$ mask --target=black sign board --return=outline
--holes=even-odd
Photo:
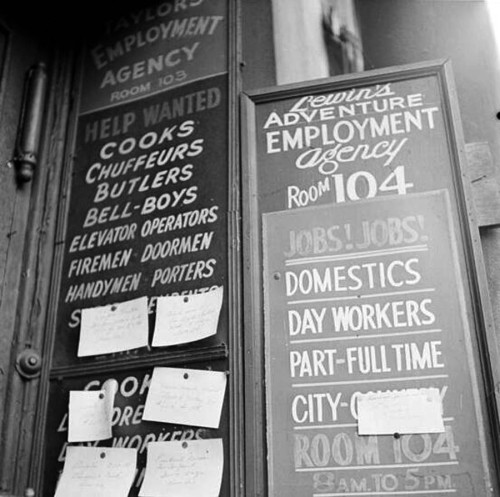
[[[481,445],[485,439],[473,357],[469,328],[464,310],[464,296],[446,190],[431,193],[390,196],[332,207],[328,205],[264,214],[264,256],[266,361],[270,452],[270,493],[282,497],[341,492],[433,491],[466,496],[476,491],[486,496],[489,470]],[[369,392],[401,391],[421,388],[438,388],[443,406],[444,431],[437,433],[419,433],[389,436],[357,435],[358,397]],[[418,414],[408,410],[407,416]]]
[[[206,291],[226,283],[225,249],[227,241],[226,231],[227,189],[227,142],[226,131],[227,99],[226,76],[220,76],[130,103],[82,116],[79,120],[60,296],[54,366],[74,364],[78,361],[76,354],[79,336],[81,309],[148,296],[152,313],[157,296]],[[219,340],[225,338],[224,309],[221,313]],[[150,354],[149,349],[138,350],[133,355]]]
[[[253,296],[258,307],[247,313],[247,324],[258,333],[246,350],[263,373],[250,395],[267,408],[266,426],[253,432],[258,457],[254,470],[268,473],[268,492],[274,496],[401,495],[425,494],[492,495],[496,485],[488,419],[496,414],[485,401],[490,382],[481,349],[487,338],[487,318],[480,303],[486,294],[463,163],[463,146],[449,63],[436,62],[383,70],[253,92],[243,98],[245,123],[247,246],[247,293]],[[438,388],[443,405],[444,432],[438,434],[422,433],[357,435],[357,401],[360,393],[396,391],[431,387]],[[248,409],[250,419],[259,419],[258,409]]]
[[[227,439],[224,435],[228,429],[228,404],[227,397],[224,403],[219,428],[213,429],[182,425],[176,425],[142,420],[142,416],[151,378],[152,367],[123,370],[112,373],[98,373],[55,378],[51,383],[51,395],[50,415],[47,427],[48,433],[45,455],[47,462],[44,484],[44,495],[49,496],[54,495],[55,488],[64,464],[65,452],[67,445],[69,390],[100,390],[106,380],[115,379],[118,383],[118,389],[115,399],[112,420],[113,438],[99,442],[78,443],[73,445],[126,448],[136,449],[138,456],[138,470],[129,497],[137,496],[144,477],[147,452],[147,446],[149,442],[222,438],[224,443],[224,453],[227,454],[229,449]],[[225,370],[225,360],[189,364],[190,368],[202,370]],[[226,468],[226,475],[223,479],[224,488],[220,490],[222,495],[227,495],[228,477]]]
[[[84,57],[83,84],[80,102],[80,113],[86,113],[135,100],[212,76],[226,73],[228,64],[227,51],[227,0],[154,1],[141,3],[140,8],[126,10],[117,4],[113,18],[102,21],[103,26],[89,43]]]
[[[137,474],[130,496],[137,495],[144,473],[148,442],[198,438],[223,438],[225,458],[229,457],[229,399],[225,401],[219,429],[141,421],[153,366],[228,371],[228,173],[228,1],[183,0],[160,2],[151,2],[127,12],[117,8],[117,17],[104,23],[103,31],[89,42],[82,57],[82,80],[71,161],[61,212],[63,239],[60,240],[55,328],[48,390],[44,394],[48,411],[44,412],[45,443],[39,449],[43,454],[44,495],[52,495],[65,458],[69,390],[97,389],[109,378],[117,379],[119,386],[114,408],[113,438],[96,445],[135,448],[139,451]],[[143,297],[148,299],[150,345],[154,330],[156,299],[160,296],[199,294],[223,286],[223,300],[216,335],[193,343],[164,347],[149,346],[117,353],[77,358],[82,310]],[[230,464],[225,464],[221,495],[229,495]]]

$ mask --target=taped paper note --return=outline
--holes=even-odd
[[[147,447],[147,460],[144,480],[139,493],[139,497],[161,497],[165,496],[186,497],[219,497],[223,470],[223,450],[222,439],[203,440],[176,441],[166,442],[150,442]]]
[[[103,391],[70,391],[68,421],[68,442],[80,442],[104,440],[112,437],[112,427],[111,427],[114,398],[114,393]]]
[[[217,289],[204,293],[186,296],[176,296],[158,297],[157,304],[155,330],[152,343],[153,346],[169,346],[196,341],[216,334],[223,297],[223,287],[218,287]]]
[[[135,477],[137,454],[136,449],[68,446],[63,471],[57,486],[55,497],[127,497]]]
[[[78,352],[79,357],[111,353],[123,351],[145,346],[148,344],[148,322],[147,297],[141,297],[136,299],[111,305],[82,310],[80,338]]]
[[[160,367],[154,368],[142,419],[170,423],[215,428],[219,426],[220,416],[224,399],[227,378],[225,372]]]
[[[428,433],[437,433],[444,432],[442,401],[437,388],[422,388],[418,389],[409,389],[398,391],[372,392],[358,396],[358,434],[363,435],[403,434]]]

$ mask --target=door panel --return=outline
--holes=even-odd
[[[22,13],[1,9],[0,14],[0,73],[1,77],[0,114],[0,320],[1,324],[0,345],[0,402],[5,408],[0,411],[1,440],[0,451],[0,494],[23,495],[29,485],[28,472],[30,465],[33,424],[39,384],[35,373],[32,379],[24,378],[17,369],[18,356],[21,352],[31,354],[35,360],[35,371],[44,359],[35,355],[41,352],[51,274],[52,249],[55,231],[56,209],[69,101],[68,89],[71,79],[71,64],[61,52],[57,58],[47,39],[40,30],[33,30]],[[43,113],[42,136],[34,178],[29,182],[21,184],[16,181],[16,169],[12,161],[15,155],[16,140],[23,103],[25,78],[30,68],[40,62],[45,63],[51,75]]]

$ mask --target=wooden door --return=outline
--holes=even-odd
[[[0,337],[0,404],[5,407],[0,410],[1,442],[0,495],[24,495],[29,486],[29,469],[32,463],[33,424],[39,386],[38,372],[44,361],[42,350],[51,271],[58,188],[62,166],[62,152],[64,148],[71,74],[71,64],[62,51],[56,56],[55,45],[51,44],[39,22],[32,23],[19,6],[3,6],[0,15],[0,303],[1,332]],[[43,101],[41,137],[33,178],[26,183],[17,180],[16,143],[19,133],[22,111],[26,101],[25,86],[30,69],[43,63],[46,82]]]

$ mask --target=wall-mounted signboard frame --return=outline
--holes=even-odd
[[[477,226],[475,222],[466,169],[459,111],[450,61],[433,61],[251,92],[243,96],[243,142],[245,313],[247,483],[252,495],[317,497],[366,493],[409,495],[416,494],[493,495],[498,492],[498,437],[498,405],[493,386],[499,377],[498,346],[495,339]],[[359,397],[369,392],[378,392],[388,414],[393,404],[395,418],[419,418],[407,432],[384,433],[375,427],[369,434],[359,434],[358,419]],[[406,395],[427,393],[427,388],[437,389],[443,427],[433,434],[422,419],[425,409],[404,409]]]
[[[234,392],[240,392],[239,323],[239,252],[237,247],[239,194],[228,186],[239,183],[236,141],[232,139],[237,129],[235,97],[238,87],[236,50],[238,33],[237,4],[223,0],[208,2],[149,2],[134,9],[126,4],[116,9],[82,40],[81,53],[75,63],[75,92],[77,104],[71,110],[59,204],[51,288],[37,403],[33,400],[35,424],[32,463],[29,470],[30,485],[47,495],[53,495],[63,470],[68,444],[89,444],[100,447],[136,449],[137,471],[129,495],[138,496],[146,468],[149,442],[197,439],[222,439],[223,453],[220,496],[230,496],[240,486],[239,451],[239,403]],[[179,424],[151,420],[143,415],[154,367],[223,371],[228,379],[218,428],[190,427],[187,417]],[[109,380],[116,380],[119,388],[132,390],[116,394],[112,417],[112,437],[102,440],[68,441],[69,397],[72,390],[98,390]],[[137,321],[107,325],[97,321],[98,338],[91,341],[93,350],[81,354],[84,316],[108,309],[115,313],[122,305],[138,299],[147,300],[147,308],[139,311],[145,318],[148,337],[140,344],[109,349],[96,344],[113,336],[123,344],[140,327]],[[159,322],[157,304],[161,296],[191,305],[179,328],[182,337],[175,343],[155,342],[158,330],[168,328]],[[193,318],[203,312],[203,297],[220,291],[220,306],[211,330],[202,323],[207,333],[188,340],[187,335],[199,329]],[[153,246],[170,248],[152,257]],[[89,174],[105,168],[104,172],[91,180]],[[103,149],[117,152],[103,155]],[[118,236],[124,229],[130,236]]]

